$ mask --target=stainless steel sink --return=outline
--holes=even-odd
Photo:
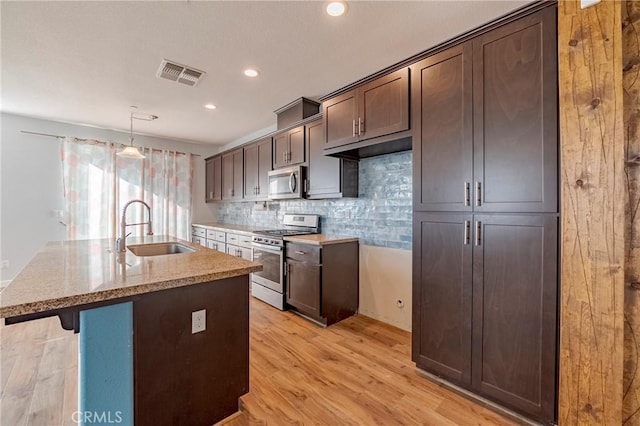
[[[136,256],[153,256],[174,254],[187,253],[191,253],[197,251],[195,249],[180,243],[172,242],[162,242],[158,243],[153,243],[133,245],[129,245],[127,248]]]

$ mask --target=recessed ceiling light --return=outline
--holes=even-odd
[[[208,109],[213,110],[217,108],[216,105],[210,103],[203,106]]]
[[[345,2],[341,1],[332,1],[327,5],[326,10],[327,14],[335,17],[343,15],[346,11],[347,6]]]
[[[244,70],[244,75],[248,77],[257,77],[259,73],[258,72],[256,69],[250,69],[250,68]]]

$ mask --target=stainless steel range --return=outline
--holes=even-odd
[[[319,216],[310,214],[285,214],[283,221],[283,228],[264,231],[255,231],[252,238],[253,256],[253,261],[263,264],[263,271],[252,274],[252,295],[257,298],[266,302],[281,310],[285,309],[285,293],[284,256],[284,237],[293,235],[314,234],[319,232]]]

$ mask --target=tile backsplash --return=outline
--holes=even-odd
[[[321,215],[321,232],[332,235],[345,235],[359,237],[362,244],[411,250],[412,238],[412,151],[407,151],[359,160],[359,198],[349,198],[322,200],[269,201],[267,210],[259,210],[263,203],[245,202],[236,202],[216,203],[214,211],[218,222],[233,224],[252,225],[273,228],[280,228],[284,213],[312,213]]]

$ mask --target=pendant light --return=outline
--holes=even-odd
[[[150,115],[136,114],[132,111],[130,114],[130,145],[125,147],[122,151],[118,152],[116,155],[127,158],[138,159],[143,159],[146,157],[139,152],[137,148],[133,146],[134,137],[133,136],[133,120],[135,119],[147,121],[152,121],[158,118],[158,117],[154,115]]]

